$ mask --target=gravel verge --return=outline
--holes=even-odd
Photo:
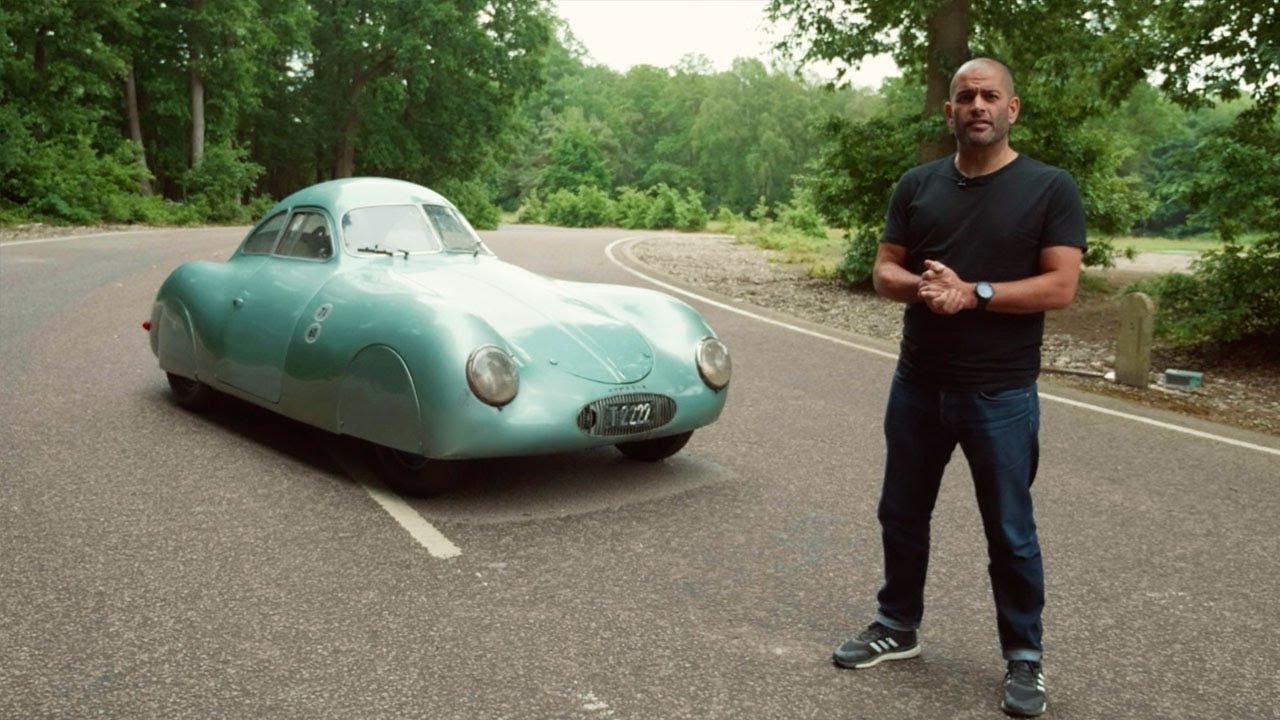
[[[783,262],[779,253],[743,243],[728,235],[691,235],[649,237],[630,247],[635,259],[687,284],[823,326],[883,340],[900,341],[902,306],[866,292],[851,291],[832,280],[808,277],[805,267]],[[1114,367],[1114,340],[1106,342],[1078,338],[1062,332],[1047,332],[1042,350],[1045,380],[1088,392],[1122,398],[1141,404],[1280,437],[1280,369],[1273,367],[1231,367],[1205,373],[1205,386],[1191,390],[1163,386],[1157,382],[1158,372],[1153,372],[1153,383],[1145,390],[1116,384],[1102,377]],[[1151,268],[1129,260],[1122,272],[1136,273],[1184,270],[1188,261],[1160,257]],[[1158,371],[1190,361],[1175,351],[1166,350],[1155,353],[1153,364]]]

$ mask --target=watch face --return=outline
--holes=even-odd
[[[978,282],[975,287],[975,291],[978,296],[983,299],[988,300],[992,298],[994,294],[994,290],[990,283],[984,281],[982,282]]]

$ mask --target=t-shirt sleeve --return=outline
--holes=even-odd
[[[1060,246],[1080,247],[1083,251],[1087,249],[1085,216],[1078,186],[1072,177],[1064,171],[1059,171],[1055,177],[1049,199],[1049,205],[1041,240],[1041,247]]]

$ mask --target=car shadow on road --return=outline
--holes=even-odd
[[[728,479],[730,471],[697,455],[697,435],[681,454],[659,462],[641,462],[627,458],[610,446],[577,452],[489,459],[442,461],[435,464],[439,472],[449,473],[448,489],[442,492],[415,492],[413,488],[399,487],[395,490],[427,518],[480,524],[514,522],[575,515],[618,508],[670,497]],[[166,391],[155,395],[174,411],[309,467],[326,478],[364,486],[380,482],[369,444],[354,438],[334,434],[284,417],[253,404],[227,395],[218,395],[212,406],[196,414],[176,406]]]

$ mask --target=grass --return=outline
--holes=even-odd
[[[1138,253],[1173,253],[1198,254],[1207,250],[1221,248],[1224,243],[1216,237],[1202,236],[1183,238],[1174,238],[1139,236],[1123,236],[1108,238],[1118,251],[1124,252],[1126,248],[1131,248]],[[1240,243],[1247,246],[1252,244],[1262,237],[1259,233],[1241,237]]]

